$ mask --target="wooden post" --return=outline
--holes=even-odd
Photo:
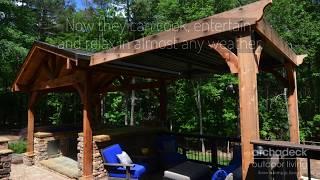
[[[35,113],[34,108],[36,101],[38,97],[38,93],[33,91],[29,97],[28,110],[28,121],[27,138],[27,153],[31,155],[33,155],[34,151],[34,131]]]
[[[92,133],[92,129],[91,125],[92,121],[92,114],[91,110],[92,110],[91,95],[90,87],[88,84],[89,78],[87,77],[84,82],[83,85],[82,97],[83,105],[83,139],[84,137],[83,144],[83,179],[93,179],[93,144],[92,139],[93,141]]]
[[[160,95],[160,119],[163,123],[165,126],[166,128],[168,124],[167,119],[167,88],[166,84],[164,80],[160,80],[160,89],[159,87]],[[171,128],[171,123],[170,125],[170,130]]]
[[[34,120],[35,116],[34,115],[34,111],[33,107],[28,107],[28,121],[27,138],[27,151],[30,155],[34,153]]]
[[[297,90],[296,75],[296,71],[294,65],[290,64],[287,64],[286,67],[289,87],[288,90],[288,114],[290,133],[290,141],[296,143],[300,143],[299,128],[299,122],[298,105]]]
[[[254,48],[252,46],[252,42],[251,33],[247,32],[237,38],[237,49],[239,64],[239,86],[240,108],[240,121],[241,133],[242,155],[242,179],[253,179],[254,175],[252,167],[252,163],[254,162],[254,148],[250,141],[259,139],[259,129],[258,108],[257,85],[257,78],[256,71],[257,65],[255,61]]]
[[[292,64],[286,64],[286,68],[288,81],[288,108],[288,116],[289,126],[290,140],[291,142],[300,144],[299,122],[298,100],[297,95],[297,89],[296,74],[296,70],[294,65]],[[297,170],[297,179],[298,179],[302,176],[300,169],[300,161],[298,158],[296,162],[297,167],[296,172]]]

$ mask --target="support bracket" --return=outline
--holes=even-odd
[[[302,55],[297,55],[297,57],[296,61],[298,66],[302,64],[305,58],[309,56],[306,54]]]
[[[256,48],[254,52],[256,64],[256,73],[259,73],[259,66],[261,58],[261,56],[263,49],[263,45],[260,43],[258,43]]]
[[[231,72],[231,73],[235,74],[239,72],[238,58],[237,55],[236,55],[222,44],[220,43],[214,43],[209,45],[209,47],[213,49],[221,55],[228,65]]]

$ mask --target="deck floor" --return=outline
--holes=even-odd
[[[11,174],[10,178],[13,180],[44,180],[42,179],[49,180],[70,180],[70,178],[68,178],[57,173],[55,173],[51,171],[41,167],[33,166],[28,166],[21,164],[15,165],[17,164],[12,164],[11,169]]]

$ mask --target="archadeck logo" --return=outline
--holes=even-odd
[[[303,149],[295,149],[297,150],[287,148],[287,149],[276,150],[274,149],[268,148],[270,149],[260,149],[254,150],[254,156],[257,157],[261,156],[270,157],[274,156],[285,157],[307,157],[307,150]]]

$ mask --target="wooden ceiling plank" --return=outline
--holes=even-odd
[[[113,86],[108,89],[108,92],[115,92],[122,91],[139,90],[146,89],[159,88],[160,86],[160,82],[158,81],[154,81],[156,82],[150,82],[134,84],[130,84],[122,86]]]

